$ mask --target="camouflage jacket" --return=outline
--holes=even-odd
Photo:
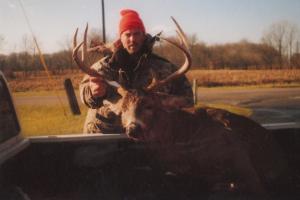
[[[99,60],[96,69],[99,72],[107,79],[116,81],[126,88],[131,89],[135,89],[144,88],[150,84],[154,75],[159,80],[164,79],[179,68],[165,59],[145,50],[141,53],[135,61],[131,61],[127,59],[129,57],[124,49],[121,49],[113,61],[111,56],[105,57],[103,59]],[[88,76],[85,76],[80,85],[80,93],[81,101],[90,108],[86,120],[84,127],[84,133],[111,133],[122,132],[122,128],[120,124],[120,119],[116,116],[103,104],[103,100],[107,100],[113,102],[120,98],[113,87],[108,87],[106,94],[103,98],[94,98],[91,93],[91,89],[89,87],[89,81]],[[193,95],[190,83],[185,76],[184,76],[157,90],[161,92],[186,98],[189,106],[193,104]]]

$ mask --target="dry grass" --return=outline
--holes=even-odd
[[[65,79],[69,78],[72,81],[74,88],[78,88],[80,82],[84,74],[79,71],[66,71],[62,73],[54,75],[52,73],[50,79],[48,77],[44,72],[40,72],[35,75],[25,75],[20,73],[16,74],[16,78],[8,81],[10,87],[13,92],[39,91],[44,91],[63,90],[64,88],[64,83]]]
[[[26,137],[28,136],[47,135],[52,135],[71,134],[82,133],[83,126],[86,115],[87,109],[85,106],[81,106],[81,115],[72,115],[68,107],[63,107],[66,112],[64,115],[63,109],[58,105],[21,105],[17,108],[22,130],[22,135]]]
[[[287,85],[293,86],[295,85],[300,86],[300,70],[191,70],[187,75],[190,80],[197,78],[198,86],[206,87],[225,86],[253,86],[272,85],[276,86]]]
[[[192,70],[187,73],[187,77],[191,80],[196,78],[199,86],[204,87],[229,86],[260,86],[264,85],[281,86],[300,86],[300,70]],[[52,75],[52,79],[50,81],[44,73],[40,73],[36,76],[25,76],[21,74],[17,75],[16,79],[8,81],[13,92],[36,91],[63,90],[64,86],[63,83],[66,78],[71,78],[74,88],[77,89],[82,78],[84,74],[79,71],[69,71],[63,73],[59,75]]]

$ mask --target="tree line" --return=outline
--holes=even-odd
[[[260,43],[255,43],[244,40],[235,43],[231,43],[215,45],[207,45],[198,41],[197,35],[193,35],[189,37],[190,49],[193,59],[193,67],[205,69],[300,69],[300,33],[297,26],[287,21],[281,21],[271,25],[262,36]],[[178,63],[180,58],[179,53],[174,51],[170,45],[164,45],[166,46],[157,47],[158,52],[163,55]]]
[[[208,45],[198,40],[197,35],[191,35],[188,37],[190,44],[190,51],[192,55],[194,69],[300,69],[300,40],[298,28],[294,25],[287,22],[280,22],[272,25],[264,34],[260,43],[255,43],[244,40],[238,42],[232,43],[212,45]],[[24,41],[25,51],[17,53],[12,53],[8,55],[0,55],[0,70],[8,72],[19,71],[26,73],[33,73],[43,69],[39,56],[35,50],[34,45],[28,45],[28,38],[24,37]],[[44,58],[51,72],[56,73],[68,69],[78,69],[72,59],[72,54],[71,41],[63,50],[50,54],[43,54]],[[182,61],[181,52],[167,43],[159,42],[154,46],[154,52],[168,59],[174,63],[179,65]],[[92,32],[90,36],[90,41],[101,40],[99,34]],[[93,60],[102,57],[94,53]],[[1,41],[5,40],[1,36]]]

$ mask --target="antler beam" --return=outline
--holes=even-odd
[[[84,34],[84,41],[77,45],[77,41],[78,27],[76,30],[73,39],[73,49],[72,56],[74,60],[81,70],[85,73],[91,76],[101,76],[96,71],[86,66],[85,62],[85,58],[87,55],[87,37],[88,25],[87,23]],[[82,52],[81,58],[79,57],[78,52],[81,46],[83,47]]]
[[[160,36],[158,36],[159,38],[168,42],[178,48],[183,52],[185,59],[185,61],[183,65],[176,71],[175,72],[164,79],[159,81],[153,81],[146,89],[147,91],[151,91],[155,90],[160,87],[161,87],[171,81],[176,79],[180,77],[188,71],[191,65],[192,61],[191,55],[189,51],[189,47],[186,36],[185,35],[182,29],[176,20],[172,17],[171,17],[177,28],[176,32],[178,33],[178,36],[182,44],[180,45],[177,43],[166,38],[164,38]]]

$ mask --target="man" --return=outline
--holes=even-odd
[[[152,53],[152,49],[154,41],[153,37],[146,33],[144,25],[137,12],[133,10],[126,9],[121,11],[121,18],[119,26],[119,32],[120,38],[115,44],[115,52],[112,56],[108,56],[99,61],[100,63],[98,71],[100,71],[111,80],[117,81],[124,87],[130,89],[140,89],[150,84],[154,73],[156,78],[163,79],[178,69],[177,67],[168,61]],[[86,75],[80,85],[80,94],[82,102],[90,108],[87,115],[86,121],[84,125],[84,133],[119,133],[123,131],[120,122],[120,118],[113,113],[103,102],[105,100],[113,102],[120,98],[113,87],[107,85],[103,79]],[[186,98],[187,106],[193,105],[193,95],[191,87],[186,77],[182,77],[163,87],[158,91]]]

